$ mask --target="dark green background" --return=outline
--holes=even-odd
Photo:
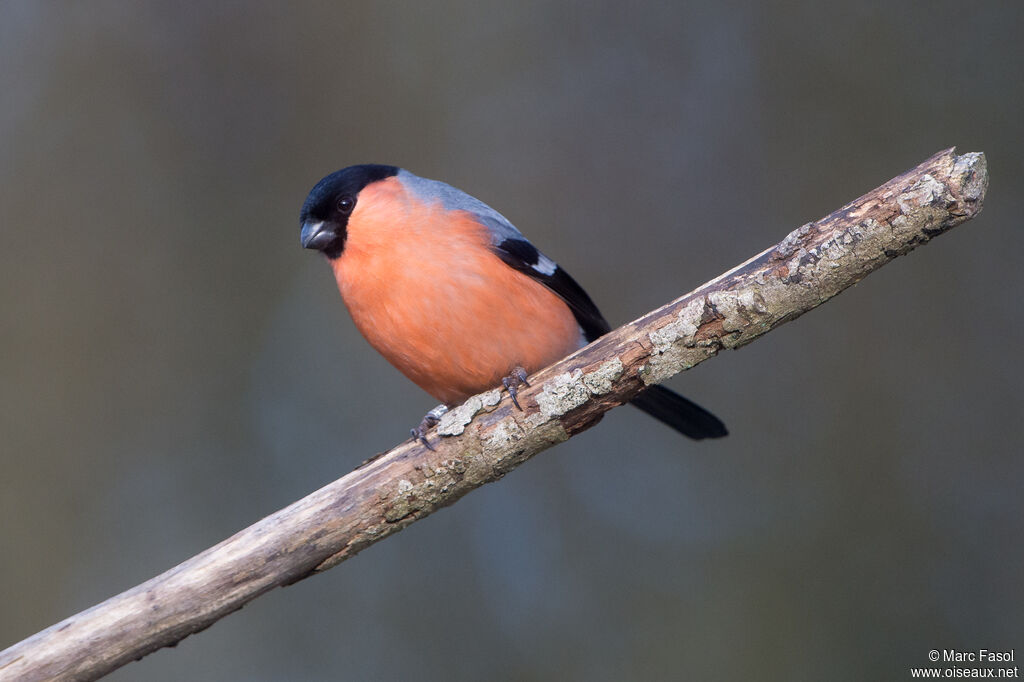
[[[694,444],[630,409],[327,574],[265,596],[201,634],[120,670],[111,680],[427,680],[906,679],[932,648],[1024,648],[1021,263],[1024,207],[1024,6],[1020,3],[521,3],[9,2],[0,3],[0,642],[3,647],[182,561],[398,442],[434,403],[375,354],[353,329],[322,259],[299,248],[297,214],[308,189],[324,174],[351,163],[386,162],[450,182],[496,207],[586,287],[614,324],[626,321],[687,291],[945,147],[987,152],[993,182],[985,213],[790,325],[670,382],[724,418],[733,434],[722,442]]]

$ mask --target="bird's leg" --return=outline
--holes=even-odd
[[[507,390],[516,408],[523,411],[517,399],[518,389],[521,386],[531,386],[527,380],[527,374],[524,368],[520,366],[516,366],[512,371],[510,375],[502,379],[502,384]]]
[[[429,411],[423,418],[421,422],[417,427],[413,428],[410,432],[413,439],[420,442],[429,449],[433,451],[433,448],[428,442],[426,438],[427,431],[438,423],[440,419],[448,410],[447,405],[441,404]]]

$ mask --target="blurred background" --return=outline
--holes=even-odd
[[[591,430],[322,576],[276,590],[200,634],[117,671],[110,680],[425,680],[906,679],[932,648],[1024,648],[1024,472],[1020,353],[1024,195],[1024,3],[666,3],[661,7],[600,3],[210,3],[5,1],[0,14],[0,648],[145,580],[353,469],[366,457],[400,442],[434,402],[385,363],[354,331],[323,258],[299,248],[297,212],[311,185],[327,173],[352,163],[387,162],[456,185],[497,208],[586,287],[614,325],[628,321],[732,267],[786,235],[949,146],[987,153],[993,182],[983,215],[886,267],[828,304],[735,353],[726,353],[670,383],[726,420],[732,435],[719,443],[691,443],[633,410],[617,410]]]

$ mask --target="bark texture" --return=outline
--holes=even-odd
[[[989,180],[983,153],[956,154],[950,148],[818,221],[801,226],[777,244],[694,291],[622,327],[531,378],[531,386],[518,394],[525,411],[517,411],[498,390],[478,395],[446,414],[430,438],[434,451],[409,441],[371,460],[358,469],[159,576],[57,624],[0,653],[0,680],[91,680],[205,628],[265,592],[328,569],[478,487],[499,478],[539,452],[595,424],[606,411],[629,400],[647,385],[658,383],[728,348],[737,348],[826,301],[882,265],[979,213]]]

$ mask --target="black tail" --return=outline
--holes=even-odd
[[[716,438],[726,436],[728,432],[723,422],[703,408],[684,397],[664,387],[656,385],[646,389],[630,402],[633,405],[679,432],[693,439]]]

